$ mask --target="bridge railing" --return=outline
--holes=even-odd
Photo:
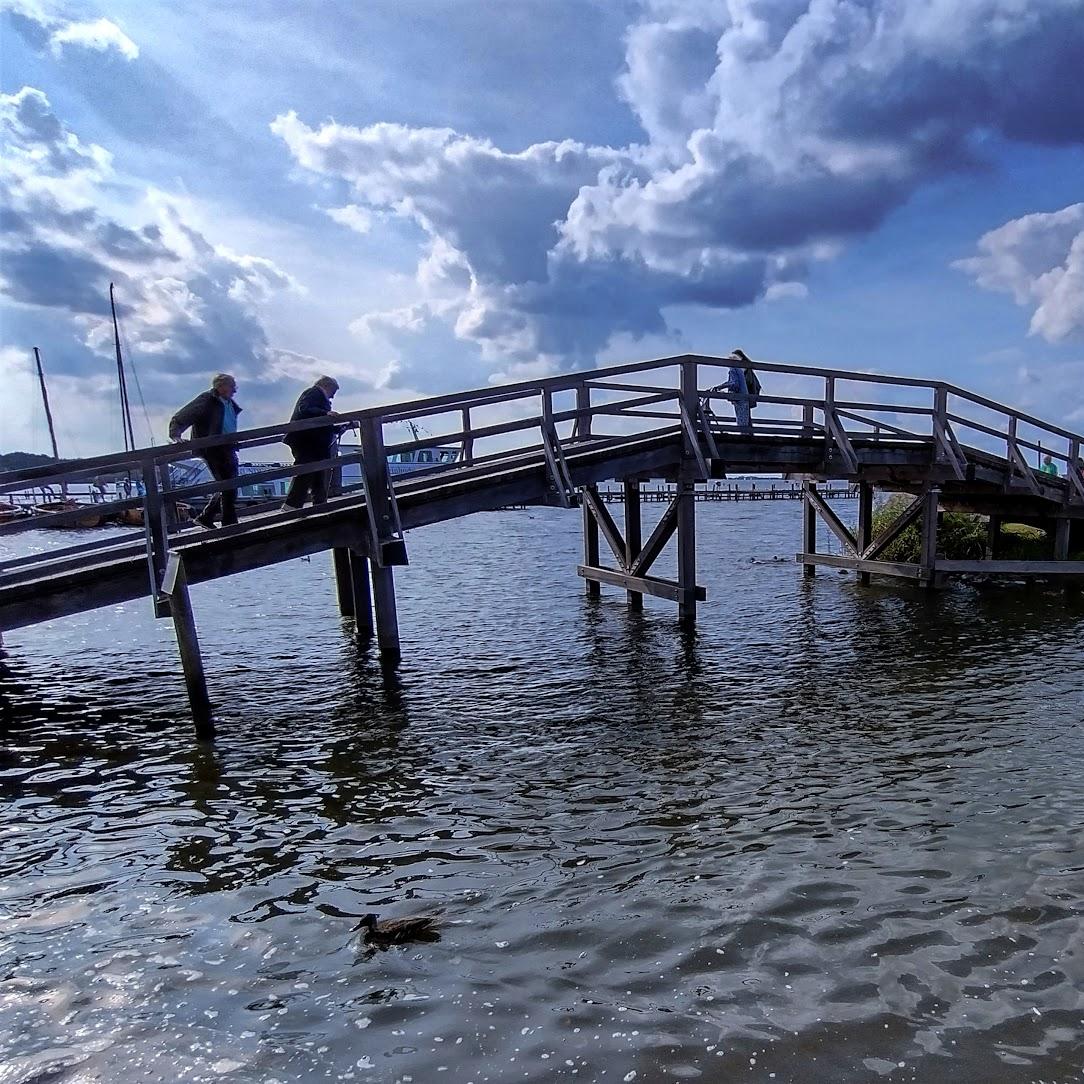
[[[73,567],[144,550],[152,583],[157,584],[182,526],[171,510],[182,504],[228,490],[282,480],[318,470],[357,466],[358,474],[328,506],[372,493],[384,493],[394,525],[396,492],[427,484],[432,475],[450,470],[483,474],[514,456],[542,456],[558,497],[569,498],[571,483],[563,453],[577,443],[614,441],[670,430],[683,433],[691,456],[717,456],[716,438],[739,432],[726,413],[728,396],[716,390],[734,359],[681,355],[339,413],[334,424],[356,426],[362,442],[321,463],[277,465],[233,479],[175,486],[171,481],[170,464],[228,445],[242,454],[280,444],[285,434],[326,426],[325,420],[283,423],[221,436],[0,473],[0,498],[30,488],[86,483],[102,475],[129,476],[142,483],[145,493],[82,507],[42,511],[24,519],[0,523],[0,535],[30,528],[72,526],[92,515],[103,517],[139,509],[144,523],[144,541],[109,537],[10,560],[0,565],[0,583],[30,578],[41,565]],[[930,445],[936,458],[961,477],[968,463],[961,434],[968,433],[967,446],[987,450],[1016,465],[1021,485],[1037,491],[1045,481],[1027,461],[1028,453],[1049,454],[1067,478],[1067,500],[1084,501],[1084,477],[1079,460],[1084,437],[943,382],[756,360],[763,387],[753,418],[753,435],[823,440],[851,474],[858,472],[857,442],[874,440],[913,441]],[[388,476],[385,457],[439,446],[459,449],[458,462],[421,468],[395,479]],[[299,512],[264,513],[215,532],[218,537],[240,533],[299,516]],[[389,428],[410,421],[436,430],[410,440],[389,440]]]

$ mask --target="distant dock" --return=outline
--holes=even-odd
[[[749,486],[734,485],[694,490],[692,496],[694,501],[701,502],[801,500],[804,492],[801,484],[775,488],[770,485],[758,485],[754,483]],[[643,503],[667,503],[675,497],[676,489],[661,487],[656,489],[642,488],[640,498]],[[859,498],[859,485],[849,485],[830,489],[821,489],[822,495],[827,499],[850,500]],[[601,489],[597,490],[599,498],[607,503],[621,503],[624,499],[624,491],[620,489]]]

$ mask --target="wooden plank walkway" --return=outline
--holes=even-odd
[[[170,488],[169,464],[229,442],[246,455],[279,444],[285,432],[321,425],[312,420],[177,444],[0,474],[0,497],[31,487],[89,484],[97,475],[129,473],[146,487],[143,495],[94,506],[101,514],[139,508],[146,524],[141,535],[56,543],[43,552],[0,563],[0,632],[146,596],[157,616],[173,617],[195,706],[200,700],[195,627],[187,586],[321,551],[335,552],[340,607],[355,617],[362,638],[373,632],[388,659],[399,654],[393,569],[407,561],[406,531],[483,511],[538,503],[583,510],[585,590],[595,597],[603,584],[622,588],[635,608],[647,593],[676,600],[680,622],[691,625],[705,593],[695,582],[695,503],[709,501],[802,499],[800,562],[808,576],[819,564],[852,569],[866,582],[872,574],[899,576],[933,587],[947,576],[973,573],[975,562],[948,562],[936,553],[939,510],[962,510],[1041,526],[1051,534],[1050,559],[1034,565],[993,559],[980,570],[992,575],[1081,576],[1084,562],[1067,560],[1070,551],[1084,548],[1084,474],[1081,467],[1082,436],[942,382],[757,362],[763,388],[751,430],[742,431],[730,417],[727,397],[718,387],[733,359],[687,355],[441,396],[341,415],[357,425],[361,442],[324,466],[358,465],[362,479],[315,510],[246,512],[238,525],[210,531],[177,528],[169,512],[175,503],[314,469],[276,466],[236,481]],[[387,456],[436,446],[460,448],[460,461],[391,478]],[[914,501],[896,528],[872,537],[872,501],[876,489],[912,494]],[[882,560],[899,528],[920,522],[924,540],[922,561],[908,566]],[[715,488],[717,479],[759,473],[796,478],[801,489]],[[0,533],[76,522],[75,509],[0,525]],[[675,537],[678,573],[674,580],[651,573],[653,563]],[[666,503],[659,523],[644,540],[639,511],[642,502]],[[845,527],[828,502],[858,499],[858,529]],[[842,556],[817,553],[818,520],[841,542]],[[406,422],[423,423],[435,436],[400,441]],[[1038,457],[1050,456],[1059,476],[1037,470]],[[620,528],[606,509],[616,501],[625,507]],[[613,565],[601,561],[601,544],[613,555]],[[617,479],[621,489],[598,486]]]

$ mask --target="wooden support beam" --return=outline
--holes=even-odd
[[[871,560],[876,558],[888,548],[923,512],[925,508],[925,495],[919,495],[898,518],[869,544],[859,555],[864,560]]]
[[[624,479],[623,484],[625,523],[625,549],[624,568],[630,569],[642,550],[642,529],[640,491],[640,482],[634,479]],[[630,590],[627,599],[630,610],[639,611],[643,609],[643,593]]]
[[[374,629],[372,595],[370,584],[369,560],[366,555],[352,549],[347,551],[350,576],[353,615],[355,619],[356,635],[360,640],[367,640],[373,635]]]
[[[627,545],[606,505],[598,498],[597,487],[585,487],[583,491],[583,499],[585,506],[589,508],[603,536],[606,540],[621,568],[627,568]]]
[[[1000,516],[989,515],[987,526],[987,536],[984,555],[987,560],[994,560],[999,557],[1001,528],[1003,521]]]
[[[343,547],[337,547],[332,549],[332,560],[336,589],[336,595],[340,614],[345,617],[354,616],[355,613],[349,550]]]
[[[1054,521],[1053,542],[1053,555],[1055,560],[1062,561],[1068,560],[1069,554],[1071,521],[1065,517],[1059,517]]]
[[[665,599],[694,607],[693,615],[695,619],[695,601],[706,601],[706,588],[694,585],[690,588],[684,588],[676,581],[651,576],[637,577],[626,572],[605,568],[580,565],[576,571],[589,582],[603,583],[623,588],[640,595],[647,594]]]
[[[857,535],[856,533],[857,552],[864,552],[872,542],[873,521],[873,506],[874,488],[869,482],[859,482]],[[859,581],[864,585],[870,585],[870,573],[864,571],[859,573]]]
[[[940,492],[939,487],[930,487],[923,499],[924,503],[922,533],[922,544],[920,562],[922,572],[921,579],[929,587],[934,587],[936,583],[938,516]]]
[[[596,504],[598,502],[597,485],[591,485],[583,488],[582,514],[583,518],[584,552],[584,562],[586,566],[594,567],[599,565],[600,556],[599,549],[599,534],[598,523],[591,510],[591,503],[589,499],[589,490]],[[601,593],[598,581],[587,579],[586,584],[586,593],[589,598],[599,598]]]
[[[1010,578],[1034,576],[1041,577],[1084,577],[1084,561],[1054,560],[1040,560],[1036,561],[1022,560],[953,560],[943,559],[938,562],[937,568],[938,574],[976,574],[1003,575]]]
[[[630,573],[635,576],[645,575],[664,548],[677,527],[678,519],[677,499],[675,498],[666,509],[629,569]]]
[[[796,554],[796,560],[808,567],[812,565],[837,568],[851,571],[872,573],[900,578],[919,579],[921,574],[921,568],[918,564],[872,560],[865,560],[859,557],[812,553]]]
[[[820,494],[816,490],[811,488],[806,495],[808,500],[819,514],[825,523],[842,544],[854,554],[858,554],[858,545],[854,536]]]
[[[408,558],[395,493],[389,472],[384,446],[381,418],[366,418],[361,427],[362,475],[371,536],[370,552],[373,556],[374,564],[382,567],[408,564]]]
[[[802,512],[803,526],[802,532],[803,554],[812,555],[816,554],[817,524],[816,509],[811,499],[811,492],[815,494],[816,490],[816,483],[805,481],[803,485]],[[811,578],[815,576],[815,562],[806,562],[803,566],[803,578]]]
[[[215,732],[211,706],[182,556],[174,552],[169,557],[163,579],[161,591],[167,599],[173,621],[184,678],[197,737],[202,740],[213,739]]]
[[[381,566],[374,562],[372,566],[372,582],[378,646],[382,659],[390,664],[398,663],[401,657],[401,651],[394,584],[394,573],[391,567]]]
[[[677,507],[677,544],[678,548],[677,579],[681,592],[678,601],[678,623],[687,630],[695,627],[697,597],[695,593],[696,567],[694,482],[682,480],[679,484],[679,492],[675,500]]]

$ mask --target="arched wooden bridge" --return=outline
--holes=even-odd
[[[585,555],[579,571],[592,595],[604,584],[622,589],[636,608],[646,593],[674,600],[682,624],[692,624],[705,591],[696,584],[695,495],[697,484],[732,474],[781,473],[804,480],[801,562],[807,575],[821,565],[912,579],[932,588],[951,575],[1084,576],[1084,561],[1068,561],[1070,551],[1084,548],[1083,436],[942,382],[755,361],[763,386],[751,433],[737,428],[725,396],[712,390],[725,378],[731,359],[686,355],[417,400],[340,416],[359,425],[360,445],[323,465],[359,464],[361,480],[319,508],[296,512],[256,509],[235,526],[205,531],[171,525],[176,502],[312,470],[276,467],[232,482],[169,488],[169,464],[225,441],[212,438],[0,474],[0,497],[33,487],[74,485],[102,475],[128,474],[143,481],[145,495],[95,506],[101,514],[140,507],[146,529],[138,539],[108,537],[0,563],[0,632],[146,596],[158,616],[173,616],[198,730],[210,734],[210,714],[187,585],[326,550],[334,552],[341,608],[356,617],[360,636],[375,634],[385,657],[399,656],[393,568],[408,562],[406,530],[508,505],[547,504],[583,508]],[[945,560],[936,550],[940,509],[972,511],[991,518],[990,551],[984,561]],[[1049,560],[1003,561],[994,550],[1001,520],[1041,525],[1050,535]],[[460,462],[421,469],[392,480],[387,456],[437,445],[461,448]],[[913,494],[911,506],[881,538],[871,533],[874,489]],[[641,484],[652,479],[674,483],[674,495],[646,539],[639,518]],[[858,485],[858,529],[848,528],[817,489],[826,480]],[[882,556],[900,531],[915,522],[922,523],[922,557],[913,564],[885,561]],[[240,432],[232,439],[242,453],[278,445],[285,432],[321,424],[304,422]],[[0,533],[73,523],[86,514],[77,509],[0,524]],[[596,491],[607,480],[621,481],[625,499],[621,529]],[[816,552],[817,518],[841,541],[843,556]],[[394,423],[421,422],[436,435],[404,441],[394,439]],[[656,560],[676,535],[676,577],[654,574]],[[1050,455],[1058,475],[1038,470],[1038,457]],[[613,555],[608,564],[599,556],[602,542]]]

